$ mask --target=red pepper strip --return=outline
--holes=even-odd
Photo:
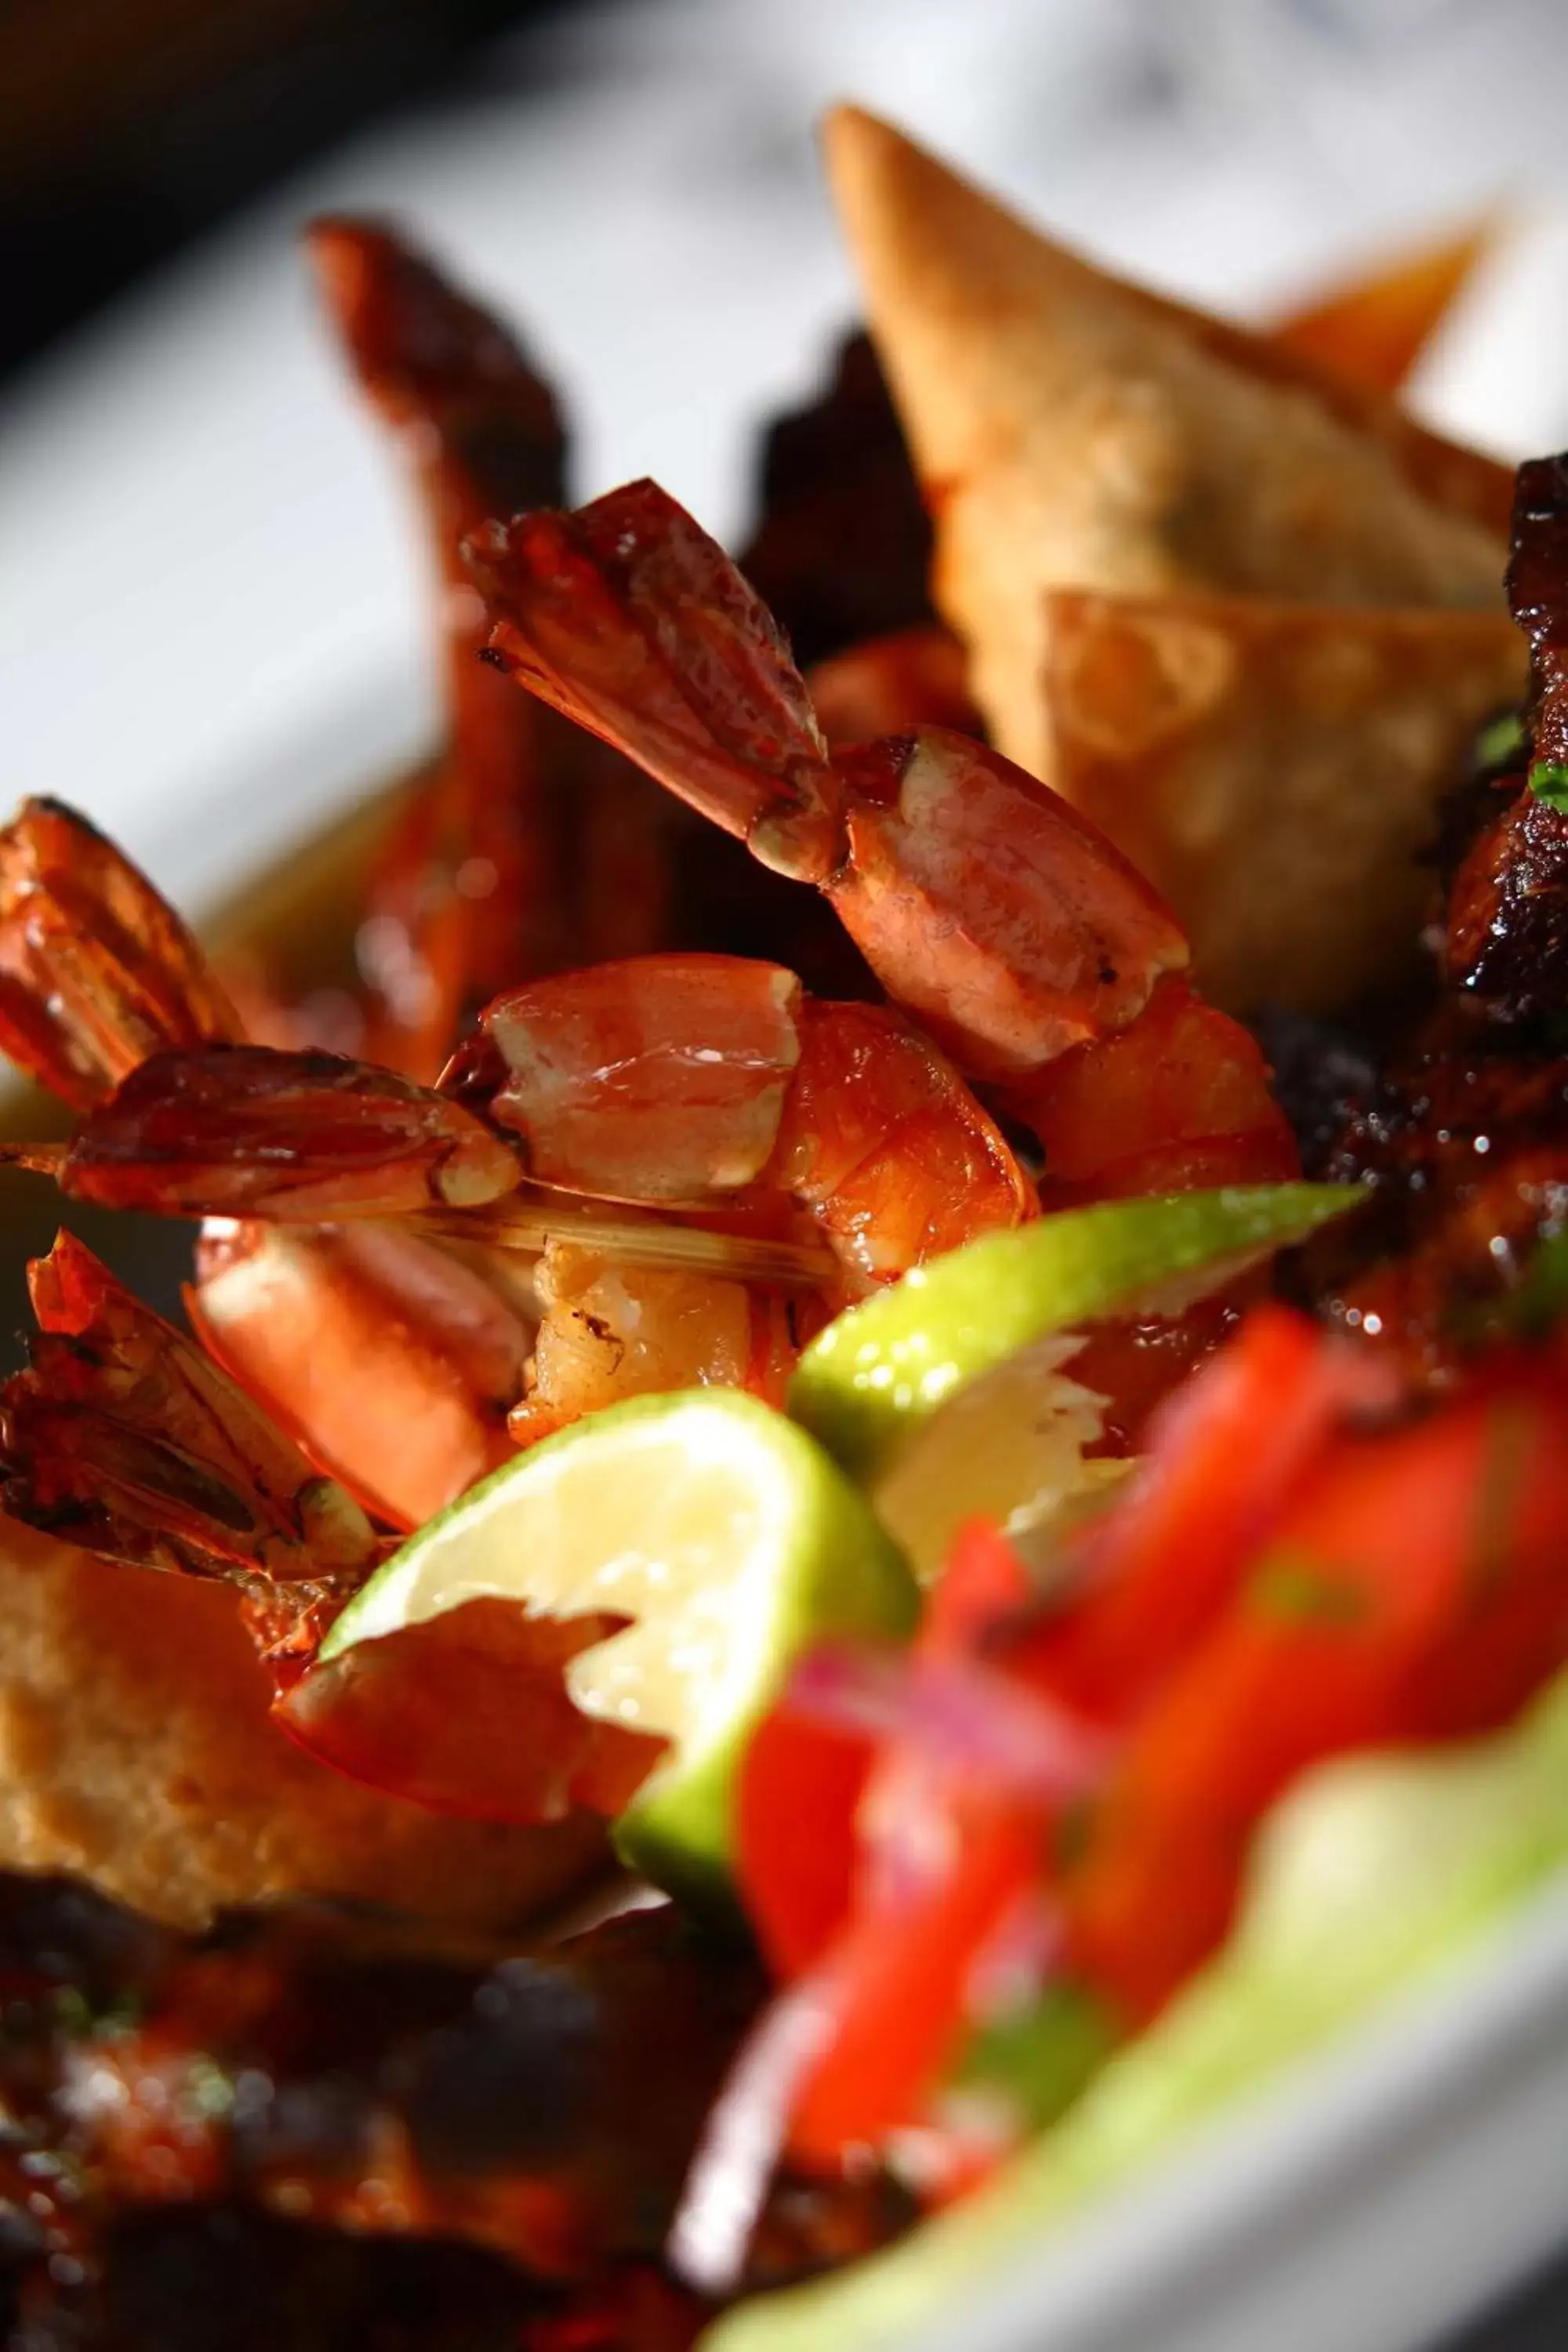
[[[1031,1898],[1062,1905],[1066,1970],[1137,2025],[1154,2013],[1229,1931],[1253,1832],[1267,1807],[1314,1762],[1348,1749],[1505,1721],[1568,1652],[1568,1399],[1540,1362],[1510,1368],[1472,1396],[1416,1424],[1360,1436],[1332,1426],[1350,1406],[1384,1401],[1381,1381],[1295,1318],[1272,1309],[1172,1416],[1156,1475],[1126,1507],[1127,1536],[1051,1638],[1005,1648],[1033,1686],[1070,1704],[1056,1659],[1084,1661],[1082,1679],[1131,1732],[1071,1862],[1050,1867],[1050,1836],[1063,1830],[1062,1804],[956,1773],[932,1774],[914,1727],[887,1744],[860,1809],[862,1844],[850,1921],[816,1975],[835,2035],[798,2096],[791,2143],[805,2160],[822,2162],[916,2121],[973,2019],[985,1952],[1016,1905]],[[983,1641],[993,1615],[967,1603],[994,1570],[1005,1604],[1010,1582],[994,1536],[974,1537],[927,1638]]]
[[[789,1980],[817,1966],[848,1911],[858,1861],[857,1813],[876,1751],[870,1737],[806,1717],[792,1707],[787,1691],[751,1738],[737,1792],[737,1873],[743,1906],[769,1969],[777,1979]]]
[[[878,1744],[869,1733],[824,1720],[821,1710],[800,1706],[787,1690],[750,1740],[737,1794],[737,1874],[743,1905],[769,1968],[778,1979],[791,1980],[818,1964],[848,1914],[860,1854],[857,1815]],[[977,1521],[960,1532],[942,1574],[932,1591],[915,1645],[924,1654],[970,1654],[989,1627],[1022,1607],[1029,1597],[1028,1573],[997,1529]]]
[[[831,2043],[804,2085],[791,2121],[791,2147],[805,2164],[837,2161],[848,2146],[875,2143],[912,2120],[963,2045],[980,1998],[979,1976],[988,1949],[1046,1876],[1045,1840],[1060,1798],[1016,1785],[989,1787],[953,1768],[934,1773],[913,1730],[885,1745],[858,1806],[861,1843],[848,1921],[820,1972],[824,2000],[834,2021]],[[1028,1598],[1028,1572],[995,1528],[977,1521],[960,1532],[914,1643],[915,1657],[973,1659],[992,1631]]]
[[[1079,1577],[1081,1597],[1010,1650],[1011,1669],[1078,1713],[1102,1721],[1126,1721],[1204,1636],[1232,1599],[1247,1560],[1345,1413],[1392,1401],[1394,1374],[1370,1352],[1328,1338],[1306,1318],[1279,1305],[1264,1305],[1249,1316],[1236,1337],[1202,1373],[1161,1407],[1151,1425],[1149,1459],[1113,1511],[1079,1532],[1068,1548],[1068,1572]]]
[[[1070,1969],[1116,2003],[1131,2025],[1143,2023],[1222,1942],[1233,1921],[1252,1833],[1263,1812],[1309,1766],[1344,1751],[1414,1737],[1448,1713],[1481,1728],[1483,1692],[1501,1721],[1568,1655],[1568,1414],[1562,1398],[1537,1383],[1529,1390],[1465,1401],[1420,1423],[1375,1438],[1342,1436],[1331,1446],[1231,1610],[1152,1704],[1060,1884]]]
[[[831,2043],[796,2101],[790,2129],[791,2151],[805,2165],[837,2166],[848,2147],[877,2145],[916,2114],[922,2095],[955,2054],[965,2030],[975,1961],[1021,1897],[1038,1881],[1042,1867],[1042,1822],[1037,1811],[1010,1807],[966,1820],[956,1811],[939,1825],[939,1833],[955,1843],[951,1867],[940,1870],[920,1894],[870,1907],[853,1920],[825,1967],[824,1991],[835,2021]]]
[[[1028,1605],[1034,1596],[1030,1578],[1017,1552],[993,1522],[978,1518],[963,1525],[954,1538],[942,1570],[931,1591],[914,1645],[923,1654],[973,1654],[992,1630]]]
[[[1533,1416],[1518,1412],[1518,1401],[1526,1391],[1540,1410],[1552,1409],[1563,1442],[1568,1443],[1568,1395],[1562,1356],[1536,1354],[1521,1361],[1492,1359],[1487,1393],[1494,1402],[1491,1446],[1472,1517],[1472,1575],[1485,1603],[1484,1639],[1478,1639],[1468,1622],[1458,1626],[1432,1669],[1408,1696],[1407,1735],[1424,1741],[1476,1737],[1510,1720],[1525,1705],[1557,1659],[1568,1654],[1568,1528],[1552,1512],[1556,1492],[1547,1480],[1525,1486],[1521,1474],[1533,1441]]]

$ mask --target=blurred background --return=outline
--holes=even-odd
[[[816,389],[857,302],[822,190],[812,127],[826,102],[851,95],[891,115],[1050,228],[1113,264],[1241,317],[1265,318],[1388,256],[1485,225],[1487,255],[1417,370],[1414,402],[1444,428],[1513,455],[1568,441],[1568,6],[1563,0],[0,0],[0,685],[9,793],[54,793],[88,810],[198,919],[229,903],[429,745],[435,714],[419,541],[384,438],[345,381],[297,250],[300,225],[323,207],[390,213],[514,321],[565,402],[576,496],[648,471],[737,545],[750,526],[763,426]]]
[[[430,719],[416,546],[383,444],[342,381],[294,249],[300,220],[327,204],[395,212],[515,319],[567,396],[581,492],[653,470],[721,532],[743,527],[760,421],[809,389],[854,299],[821,194],[810,131],[825,100],[850,93],[883,109],[1095,253],[1244,315],[1260,315],[1367,258],[1490,216],[1493,252],[1422,372],[1416,397],[1434,418],[1509,452],[1568,437],[1568,153],[1559,132],[1568,13],[1560,0],[0,0],[0,675],[12,789],[55,791],[88,805],[189,905],[205,906],[419,743]]]

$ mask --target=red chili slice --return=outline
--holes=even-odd
[[[1230,1610],[1153,1702],[1061,1883],[1074,1965],[1135,2024],[1148,2019],[1226,1937],[1236,1911],[1250,1837],[1266,1809],[1313,1764],[1348,1750],[1411,1739],[1440,1724],[1472,1731],[1506,1719],[1568,1654],[1568,1414],[1553,1391],[1538,1386],[1462,1401],[1415,1424],[1374,1437],[1336,1439],[1269,1539]]]
[[[1102,1719],[1126,1720],[1175,1667],[1231,1600],[1247,1561],[1335,1427],[1350,1412],[1389,1401],[1394,1393],[1391,1371],[1368,1352],[1330,1339],[1306,1318],[1279,1305],[1258,1308],[1212,1364],[1161,1408],[1151,1425],[1148,1460],[1113,1511],[1087,1528],[1068,1549],[1069,1571],[1080,1580],[1082,1598],[1016,1646],[1013,1670],[1082,1713]]]

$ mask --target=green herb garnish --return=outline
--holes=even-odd
[[[1362,1589],[1308,1561],[1283,1557],[1266,1562],[1251,1580],[1248,1595],[1254,1607],[1264,1616],[1281,1622],[1326,1627],[1343,1627],[1361,1622],[1368,1613],[1367,1596]]]
[[[1550,1335],[1568,1314],[1568,1233],[1559,1232],[1542,1239],[1516,1287],[1499,1303],[1494,1320],[1508,1335],[1523,1339],[1542,1339]]]
[[[1054,1985],[1019,2009],[981,2028],[968,2046],[953,2084],[957,2090],[994,2095],[1005,2102],[1023,2131],[1040,2131],[1055,2122],[1079,2095],[1111,2054],[1119,2036],[1106,2007],[1086,1991],[1067,1982]]]
[[[1527,740],[1522,716],[1516,712],[1506,712],[1489,721],[1480,731],[1476,740],[1473,755],[1477,765],[1483,770],[1506,767],[1524,751]]]
[[[1556,812],[1568,814],[1568,765],[1549,761],[1537,761],[1530,768],[1528,778],[1529,787],[1534,796]]]

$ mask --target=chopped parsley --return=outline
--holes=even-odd
[[[1478,766],[1484,770],[1505,767],[1523,751],[1526,746],[1526,733],[1521,714],[1509,711],[1491,720],[1480,731],[1474,745],[1474,758]]]
[[[1533,795],[1556,812],[1568,814],[1568,765],[1549,761],[1536,761],[1529,771],[1528,782]]]
[[[963,2091],[995,2094],[1005,2100],[1024,2130],[1039,2131],[1056,2121],[1075,2100],[1111,2054],[1118,2037],[1110,2013],[1091,1994],[1068,1982],[1051,1985],[1024,2007],[977,2030],[958,2069],[956,2086]]]
[[[1249,1596],[1254,1607],[1264,1616],[1284,1622],[1342,1628],[1361,1622],[1368,1613],[1368,1598],[1363,1589],[1309,1561],[1282,1557],[1266,1562],[1251,1580]]]
[[[1558,1233],[1542,1238],[1516,1287],[1504,1298],[1495,1319],[1510,1336],[1524,1339],[1537,1339],[1548,1337],[1568,1313],[1568,1233]]]

